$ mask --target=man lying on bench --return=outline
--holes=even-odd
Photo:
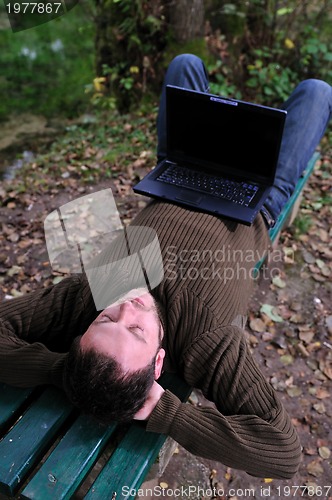
[[[128,421],[132,419],[145,420],[148,431],[169,435],[190,452],[261,477],[290,478],[296,473],[300,460],[301,448],[295,429],[271,385],[267,382],[248,349],[243,330],[245,324],[248,302],[253,289],[252,262],[244,257],[248,252],[261,257],[269,246],[268,228],[272,227],[324,133],[330,118],[332,106],[332,91],[330,85],[318,80],[306,80],[298,86],[283,107],[288,111],[275,183],[262,211],[250,227],[241,224],[160,201],[152,201],[133,221],[134,226],[151,228],[157,233],[163,260],[164,276],[160,284],[151,291],[134,290],[98,313],[85,275],[73,276],[50,288],[38,291],[0,305],[0,381],[20,387],[44,384],[53,384],[65,390],[70,400],[80,408],[106,424],[113,420]],[[167,72],[165,83],[203,91],[208,89],[206,71],[201,60],[191,55],[182,55],[174,59]],[[162,389],[157,380],[163,370],[178,372],[190,386],[201,389],[206,398],[215,403],[215,407],[196,407],[182,403],[170,391]],[[159,159],[165,152],[165,90],[164,86],[158,121]],[[125,283],[129,276],[120,265],[106,285],[111,289],[117,283]],[[242,272],[230,280],[226,279],[227,267],[241,265]],[[112,244],[103,255],[106,263],[110,253],[119,250]],[[221,249],[227,249],[228,258],[218,258]]]

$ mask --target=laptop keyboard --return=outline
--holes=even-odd
[[[174,165],[170,165],[156,180],[182,187],[187,187],[196,191],[209,194],[244,206],[249,206],[249,205],[260,188],[256,185],[245,182],[237,182],[192,170],[182,166]]]

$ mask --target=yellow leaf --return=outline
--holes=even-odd
[[[106,80],[106,78],[104,77],[96,77],[95,79],[94,77],[93,84],[96,92],[100,93],[101,92],[105,89],[104,84]]]
[[[130,73],[139,73],[139,68],[136,66],[131,66],[130,69]]]
[[[273,479],[271,478],[264,478],[264,483],[269,483],[273,482]]]
[[[291,39],[287,38],[286,38],[284,42],[286,48],[291,49],[293,49],[295,46],[294,42]]]

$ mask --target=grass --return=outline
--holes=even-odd
[[[121,116],[117,111],[97,111],[90,122],[85,124],[79,123],[72,125],[50,145],[39,151],[31,164],[25,164],[8,186],[9,190],[14,188],[17,193],[34,192],[41,194],[54,186],[67,185],[69,179],[78,180],[80,185],[87,184],[95,184],[110,177],[114,178],[131,168],[136,160],[141,161],[142,166],[151,168],[155,165],[157,140],[156,133],[156,106],[152,106],[143,113],[139,111]]]
[[[0,4],[0,45],[7,48],[0,52],[0,65],[1,69],[0,84],[0,95],[6,97],[0,100],[0,119],[4,120],[9,114],[27,112],[51,117],[61,115],[76,116],[86,108],[89,102],[89,97],[85,92],[85,87],[92,82],[94,75],[94,27],[93,20],[86,10],[86,3],[82,2],[66,14],[45,24],[23,31],[13,33],[8,23],[3,3]]]

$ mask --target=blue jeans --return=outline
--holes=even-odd
[[[314,79],[309,79],[301,82],[292,93],[287,101],[280,108],[287,110],[287,114],[274,184],[262,210],[270,217],[270,226],[272,227],[286,202],[292,193],[301,174],[323,136],[331,116],[332,108],[332,87],[323,81]],[[209,83],[206,69],[201,59],[194,55],[188,54],[176,56],[170,64],[165,77],[161,97],[157,123],[158,137],[158,145],[157,154],[159,160],[166,156],[166,98],[165,87],[169,84],[204,92],[209,91]]]

